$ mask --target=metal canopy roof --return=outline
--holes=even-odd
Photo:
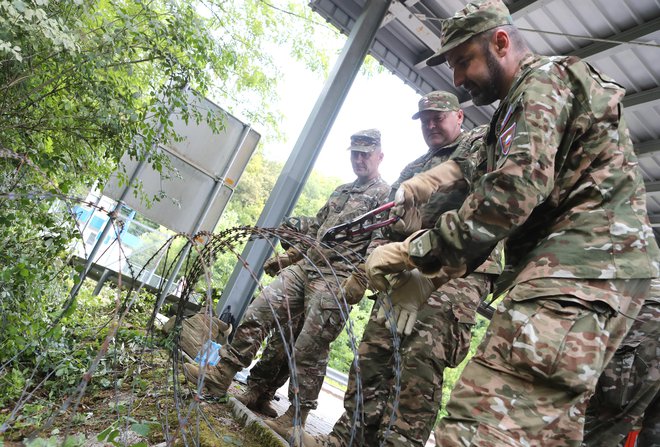
[[[627,92],[624,102],[626,118],[646,182],[648,211],[656,236],[660,241],[660,49],[656,46],[660,41],[660,2],[655,0],[504,0],[512,14],[515,24],[524,31],[524,35],[531,49],[538,54],[580,56],[624,86]],[[425,62],[440,45],[440,19],[449,17],[464,6],[467,0],[394,0],[375,38],[370,50],[372,56],[421,94],[436,90],[452,91],[460,98],[465,112],[465,124],[468,128],[487,122],[495,109],[494,105],[479,107],[472,105],[468,92],[454,88],[451,71],[445,64],[429,68]],[[309,5],[330,23],[348,35],[368,0],[312,0]]]

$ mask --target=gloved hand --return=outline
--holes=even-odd
[[[422,229],[422,217],[418,206],[415,206],[415,198],[410,196],[411,195],[406,196],[406,188],[400,187],[397,191],[394,198],[395,205],[392,209],[390,215],[400,217],[392,226],[392,230],[402,235],[407,236],[421,229]]]
[[[409,271],[404,271],[392,277],[392,290],[390,294],[391,299],[397,324],[397,334],[410,335],[416,321],[418,312],[421,306],[426,303],[431,294],[436,288],[431,279],[425,276],[416,269]]]
[[[281,229],[285,229],[297,233],[304,233],[303,227],[306,227],[302,218],[296,217],[286,217],[280,226]],[[289,250],[292,246],[292,241],[286,237],[282,237],[280,240],[280,244],[284,250]]]
[[[298,261],[303,257],[301,253],[297,250],[291,246],[284,254],[273,256],[264,262],[264,272],[270,276],[274,276],[278,274],[282,269]]]
[[[427,202],[433,193],[441,189],[448,189],[457,182],[463,180],[463,175],[458,164],[450,160],[424,172],[419,173],[401,184],[395,195],[395,205],[392,209],[393,214],[400,217],[403,222],[399,225],[402,229],[397,231],[407,234],[411,234],[416,230],[421,228],[421,217],[416,209],[416,207]]]
[[[222,321],[220,321],[220,328],[219,333],[216,339],[217,342],[221,344],[225,344],[227,342],[228,338],[231,333],[233,329],[233,325],[230,323],[226,323]]]
[[[338,256],[337,252],[331,248],[326,248],[319,243],[310,247],[307,251],[307,257],[311,263],[319,267],[327,267],[330,263],[332,258]]]
[[[304,220],[299,217],[289,217],[285,218],[281,225],[284,229],[285,228],[298,232],[303,232],[304,222],[302,221]]]
[[[357,304],[362,298],[367,288],[367,279],[364,273],[364,264],[358,265],[358,271],[352,272],[351,275],[342,282],[341,287],[342,292],[348,305]]]
[[[413,239],[413,235],[402,242],[394,242],[379,246],[371,253],[367,259],[365,266],[365,271],[369,284],[373,289],[381,291],[388,291],[390,284],[385,275],[393,273],[398,273],[404,270],[409,270],[415,268],[411,262],[408,252],[409,240]]]
[[[390,296],[381,296],[379,299],[380,306],[376,318],[376,322],[380,324],[384,324],[389,330],[390,326],[390,321],[396,322],[396,314],[394,313],[394,309]],[[388,319],[388,315],[390,316]]]

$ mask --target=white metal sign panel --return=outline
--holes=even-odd
[[[146,165],[138,178],[142,193],[136,197],[135,188],[123,199],[126,204],[148,218],[174,231],[189,233],[200,230],[213,231],[238,181],[258,143],[260,135],[252,129],[208,100],[195,98],[191,93],[189,107],[194,107],[205,117],[207,113],[224,114],[224,129],[216,134],[203,119],[199,124],[192,119],[187,123],[176,114],[171,117],[175,129],[182,141],[164,143],[160,149],[170,160],[173,170],[162,174]],[[103,190],[103,194],[117,200],[121,197],[125,185],[120,185],[115,174]],[[121,159],[129,178],[138,166],[138,162],[126,155]],[[144,197],[161,197],[149,207],[142,201]]]

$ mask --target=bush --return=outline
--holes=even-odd
[[[340,335],[331,345],[329,364],[328,366],[344,373],[348,373],[354,356],[351,340],[346,326]],[[352,325],[354,338],[354,345],[356,350],[360,342],[366,325],[368,321],[374,301],[370,299],[363,299],[351,312],[350,317],[352,321]]]

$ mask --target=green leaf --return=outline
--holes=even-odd
[[[71,436],[67,436],[63,444],[61,445],[64,447],[76,447],[84,445],[86,440],[84,435],[83,434],[79,434],[77,435]]]
[[[151,425],[147,423],[135,423],[131,425],[131,429],[136,433],[141,436],[146,437],[150,434],[151,430]]]
[[[13,7],[19,12],[22,13],[26,11],[26,6],[24,2],[20,0],[14,0],[12,3]]]
[[[97,435],[97,440],[101,442],[108,442],[112,443],[120,434],[119,430],[115,428],[112,426],[110,426],[103,431]]]

